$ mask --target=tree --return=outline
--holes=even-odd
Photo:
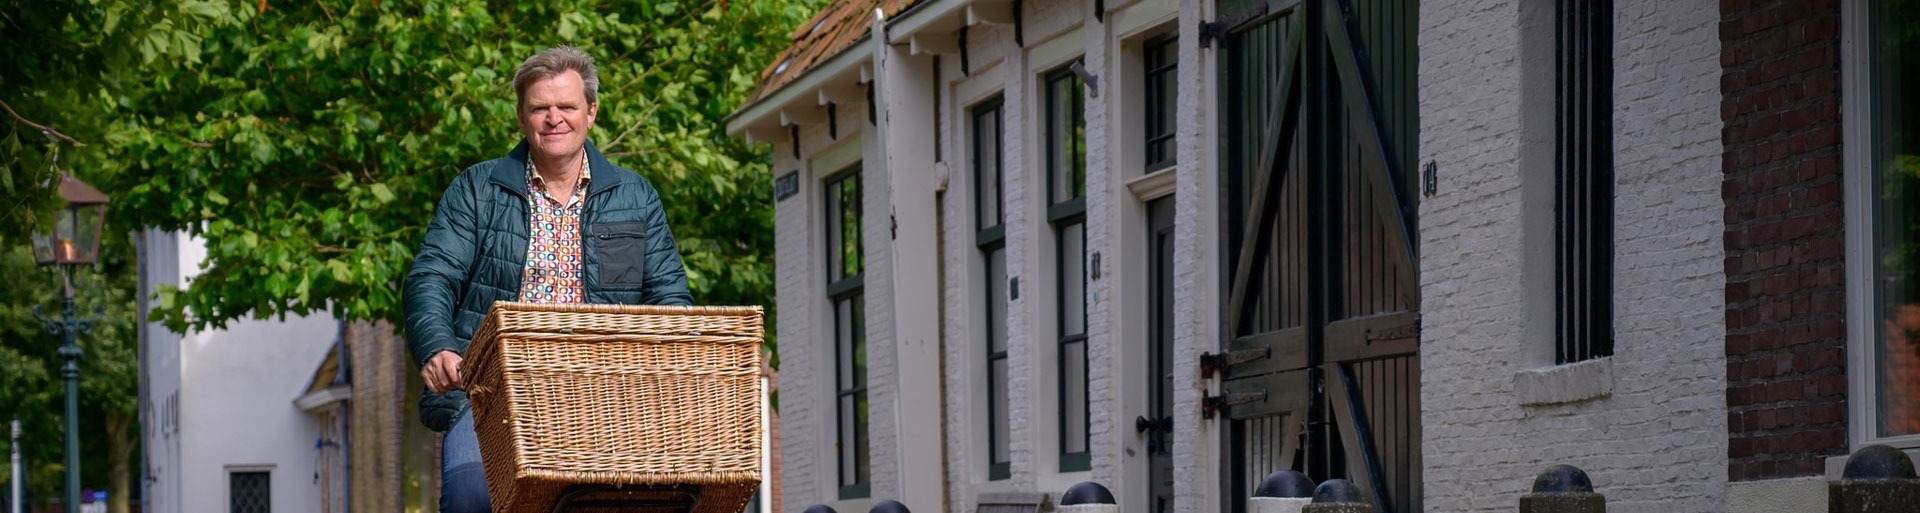
[[[0,0],[0,55],[8,56],[0,61],[0,244],[17,245],[26,233],[49,222],[44,214],[56,207],[53,188],[57,174],[78,171],[81,175],[108,165],[109,147],[102,144],[103,133],[115,114],[110,102],[114,91],[124,85],[140,83],[142,65],[176,59],[198,61],[199,32],[224,18],[221,4],[212,1],[146,2],[127,0]]]
[[[0,0],[0,77],[0,275],[17,280],[0,292],[0,424],[18,417],[27,429],[22,443],[31,487],[37,496],[56,496],[63,480],[64,427],[58,338],[47,334],[31,315],[31,306],[59,307],[57,277],[54,273],[34,270],[24,244],[28,233],[47,226],[58,203],[52,190],[58,175],[71,174],[98,184],[117,156],[103,139],[116,114],[109,101],[126,85],[142,86],[144,65],[175,60],[198,60],[199,31],[222,19],[222,4],[202,0],[147,2],[124,0]],[[76,275],[81,311],[102,307],[102,322],[82,338],[81,387],[83,483],[109,482],[110,512],[126,513],[138,437],[135,278],[137,272],[125,232],[134,225],[111,220],[102,249],[102,265]]]
[[[601,111],[593,138],[611,160],[638,171],[661,189],[697,302],[709,304],[764,304],[771,298],[771,193],[764,156],[722,133],[722,118],[753,86],[760,66],[788,43],[787,32],[812,11],[812,2],[641,1],[610,6],[586,1],[521,3],[497,1],[379,2],[324,0],[243,8],[204,36],[199,63],[184,61],[156,65],[150,87],[114,99],[122,113],[108,135],[124,167],[106,184],[117,192],[114,219],[198,234],[209,246],[204,270],[186,290],[162,289],[156,315],[175,330],[215,328],[232,319],[327,311],[342,319],[399,319],[399,286],[439,194],[465,166],[501,155],[519,139],[509,78],[521,59],[551,44],[574,44],[599,59]]]

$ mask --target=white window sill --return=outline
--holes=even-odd
[[[1579,402],[1611,396],[1613,386],[1611,356],[1569,364],[1518,371],[1514,376],[1515,390],[1523,406],[1539,406]]]

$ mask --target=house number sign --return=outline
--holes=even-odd
[[[776,201],[781,201],[799,193],[799,183],[797,171],[790,171],[776,179],[775,188]]]

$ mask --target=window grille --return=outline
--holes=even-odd
[[[1613,238],[1612,55],[1612,0],[1561,0],[1557,6],[1556,127],[1556,266],[1557,340],[1556,363],[1563,364],[1610,356],[1613,352],[1612,309]]]

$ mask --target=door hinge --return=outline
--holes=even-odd
[[[1200,358],[1200,368],[1203,379],[1211,379],[1215,373],[1223,373],[1233,366],[1259,359],[1271,358],[1271,347],[1262,348],[1237,350],[1220,353],[1203,353]]]
[[[1211,48],[1214,41],[1230,36],[1230,30],[1250,20],[1264,16],[1269,13],[1269,6],[1264,2],[1238,14],[1221,18],[1213,22],[1200,22],[1198,29],[1199,40],[1201,48]]]
[[[1267,400],[1267,393],[1264,389],[1247,392],[1230,392],[1215,396],[1211,395],[1203,397],[1203,418],[1212,419],[1216,412],[1228,412],[1233,406]]]

